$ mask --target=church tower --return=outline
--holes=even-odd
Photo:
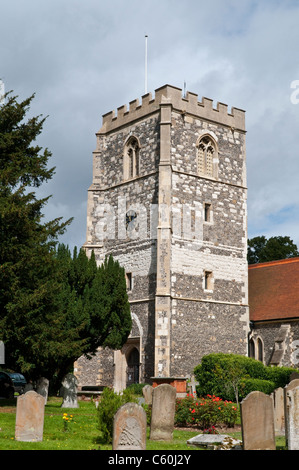
[[[125,269],[133,326],[129,339],[121,351],[100,350],[96,358],[87,362],[80,358],[76,365],[76,374],[81,384],[113,385],[118,392],[133,382],[151,383],[152,377],[189,377],[204,355],[213,352],[229,352],[247,355],[247,337],[249,325],[247,271],[247,206],[245,130],[245,111],[235,108],[228,112],[227,105],[219,103],[214,108],[212,100],[205,98],[200,102],[197,95],[189,92],[184,97],[181,89],[168,85],[155,90],[155,97],[150,94],[143,96],[141,103],[137,100],[103,116],[102,126],[97,135],[97,144],[93,156],[93,180],[88,192],[87,237],[85,248],[88,254],[93,250],[99,264],[111,253]]]

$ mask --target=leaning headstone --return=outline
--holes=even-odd
[[[15,439],[19,441],[32,442],[43,440],[44,412],[45,406],[44,398],[39,394],[34,391],[29,391],[25,394],[18,396],[17,403],[15,433]]]
[[[136,403],[127,403],[120,407],[114,417],[113,430],[113,437],[112,450],[146,450],[146,436],[147,420],[145,411],[141,406]]]
[[[37,393],[43,396],[44,398],[44,404],[48,403],[47,402],[48,396],[49,380],[43,377],[42,377],[38,379],[37,384],[37,390],[36,388]]]
[[[284,387],[284,403],[285,423],[285,433],[286,445],[287,449],[289,445],[288,440],[289,436],[288,435],[290,427],[288,420],[289,413],[288,406],[288,392],[289,392],[299,386],[299,379],[293,379],[289,384]]]
[[[25,393],[29,391],[34,390],[34,389],[33,385],[31,381],[29,381],[29,382],[25,384],[24,389],[24,393]]]
[[[173,436],[174,422],[175,413],[176,395],[176,388],[168,384],[161,384],[153,389],[152,405],[152,409],[150,431],[150,440],[171,440]]]
[[[285,421],[284,400],[284,393],[283,388],[279,387],[280,388],[275,389],[273,393],[274,407],[275,432],[279,435],[284,435],[285,431]]]
[[[61,407],[64,408],[79,408],[77,396],[78,385],[78,381],[75,375],[68,373],[64,378],[62,382],[62,386],[63,400]]]
[[[153,388],[151,385],[145,385],[142,389],[143,396],[145,400],[145,403],[150,405],[152,404],[152,400]]]
[[[294,388],[287,391],[286,396],[286,420],[287,424],[286,431],[286,443],[288,450],[299,450],[299,386]]]
[[[252,391],[241,403],[241,424],[242,430],[243,450],[276,450],[274,423],[274,409],[272,397],[261,392],[257,391]]]

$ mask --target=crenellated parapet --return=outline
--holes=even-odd
[[[228,105],[218,102],[215,108],[212,100],[203,96],[202,101],[198,101],[198,94],[187,92],[185,97],[183,96],[182,89],[168,85],[156,89],[154,99],[151,93],[142,96],[141,102],[137,99],[130,102],[128,108],[126,104],[118,108],[116,113],[114,110],[103,115],[102,127],[97,134],[106,134],[122,126],[125,126],[146,116],[159,112],[161,105],[171,105],[172,109],[183,114],[190,115],[195,118],[202,119],[221,124],[240,131],[245,131],[245,111],[236,107],[232,107],[229,113]]]

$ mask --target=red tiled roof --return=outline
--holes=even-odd
[[[299,318],[299,257],[256,264],[248,266],[249,286],[249,308],[251,321],[274,320],[290,318]]]

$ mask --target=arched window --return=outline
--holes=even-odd
[[[254,358],[255,358],[255,344],[253,339],[251,338],[249,342],[249,357]]]
[[[210,177],[215,177],[215,157],[217,156],[216,149],[216,145],[213,139],[208,135],[204,135],[200,140],[198,145],[197,156],[198,174]]]
[[[137,138],[133,137],[130,137],[125,146],[124,157],[124,179],[129,179],[139,175],[139,153],[140,147]]]
[[[257,340],[257,360],[261,361],[262,363],[263,361],[263,344],[261,339],[259,337]]]

